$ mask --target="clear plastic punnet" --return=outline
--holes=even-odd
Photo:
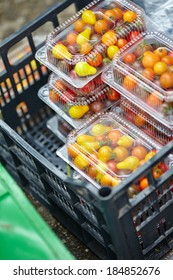
[[[84,125],[78,129],[72,131],[69,135],[66,144],[56,152],[62,158],[89,181],[98,188],[105,187],[115,187],[141,166],[144,164],[159,151],[162,146],[148,136],[136,127],[131,124],[124,118],[113,112],[108,112],[106,113],[98,114],[94,116]],[[143,178],[142,176],[138,183],[139,190],[143,190]],[[164,163],[165,168],[169,168],[169,161]],[[154,173],[159,166],[158,166],[153,169],[153,177],[157,176]]]
[[[147,112],[153,117],[157,119],[170,128],[173,128],[173,42],[163,34],[156,32],[145,32],[134,39],[133,42],[125,47],[120,56],[115,58],[114,62],[102,75],[103,80],[108,84],[114,88],[131,101]]]
[[[45,46],[37,51],[36,58],[61,77],[75,87],[80,88],[84,86],[105,69],[112,59],[115,54],[126,44],[133,38],[146,29],[144,19],[144,10],[132,2],[127,0],[123,1],[119,0],[113,1],[109,0],[105,1],[101,0],[95,0],[88,5],[66,22],[52,31],[47,37]]]
[[[110,108],[114,103],[118,102],[120,98],[120,93],[113,89],[108,86],[108,85],[96,94],[92,96],[87,96],[83,97],[77,96],[74,92],[70,90],[62,92],[56,86],[56,90],[47,84],[41,88],[38,93],[39,98],[43,101],[59,115],[69,123],[73,128],[77,128],[84,123],[95,113],[102,112]]]
[[[157,120],[152,117],[147,113],[143,110],[127,99],[122,97],[120,103],[119,101],[119,106],[113,106],[110,111],[116,112],[122,115],[123,117],[136,126],[144,132],[162,145],[166,145],[169,141],[173,140],[173,129],[171,129],[161,123]]]
[[[68,135],[73,128],[73,126],[72,128],[68,122],[67,122],[62,118],[58,115],[56,115],[47,121],[46,125],[48,129],[52,132],[64,143],[66,143],[66,139]]]
[[[65,94],[68,93],[66,92],[73,93],[75,97],[79,96],[83,97],[82,96],[86,97],[96,95],[104,88],[107,86],[103,81],[101,78],[101,74],[96,77],[88,83],[83,87],[81,88],[77,88],[73,86],[61,78],[60,76],[53,73],[49,76],[49,79],[48,84],[50,89],[53,89],[58,92],[61,92]]]

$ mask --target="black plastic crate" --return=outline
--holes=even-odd
[[[89,2],[87,1],[71,1],[67,0],[58,4],[40,17],[1,43],[0,48],[0,53],[5,69],[0,73],[1,111],[4,121],[0,121],[0,160],[23,188],[34,195],[39,201],[49,208],[54,216],[102,259],[159,259],[173,247],[173,217],[172,213],[173,207],[173,169],[168,170],[159,180],[155,181],[152,176],[152,167],[173,152],[173,143],[172,141],[144,166],[139,169],[118,187],[113,189],[103,188],[99,191],[86,181],[73,180],[73,170],[71,178],[67,176],[66,165],[61,159],[57,157],[55,152],[63,143],[46,128],[47,121],[53,116],[53,112],[38,99],[37,94],[40,87],[46,84],[49,72],[36,61],[36,68],[32,68],[32,63],[36,51],[41,45],[35,46],[32,34],[47,21],[51,21],[54,27],[58,25],[57,14],[73,3],[78,11]],[[9,62],[8,53],[13,46],[26,37],[30,47],[30,51],[13,65]],[[147,176],[151,186],[132,200],[128,199],[127,188],[143,175]],[[31,84],[26,70],[25,65],[29,65],[33,79]],[[21,68],[25,74],[23,79],[21,73]],[[14,78],[17,72],[18,82]],[[139,224],[136,228],[134,220]],[[24,79],[28,82],[23,84]],[[37,74],[35,79],[35,71]]]

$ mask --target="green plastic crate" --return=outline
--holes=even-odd
[[[0,163],[0,260],[62,260],[71,260],[75,258],[72,255],[63,244],[52,231],[39,215],[18,186],[3,167]]]

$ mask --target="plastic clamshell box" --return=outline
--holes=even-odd
[[[38,50],[36,54],[36,58],[50,69],[72,85],[78,88],[82,88],[95,77],[103,71],[109,62],[107,54],[107,49],[109,46],[116,45],[117,39],[124,38],[128,41],[130,40],[130,31],[136,31],[141,32],[146,30],[144,20],[144,12],[142,8],[127,0],[123,1],[119,0],[115,1],[107,0],[108,1],[97,0],[92,2],[66,22],[52,31],[47,37],[45,46]],[[111,35],[103,39],[102,35],[95,31],[95,21],[105,19],[106,23],[103,32],[107,32],[112,31]],[[113,10],[109,8],[112,3],[121,10],[121,15],[118,16],[113,14],[102,14],[106,11]],[[123,15],[124,11],[133,11],[136,15],[136,17],[128,22],[123,20]],[[74,27],[75,23],[82,18],[83,26],[79,32]],[[84,20],[83,15],[87,10],[93,14],[86,15]],[[92,15],[94,19],[92,23]],[[119,17],[115,21],[115,17]],[[98,37],[93,39],[93,36]]]
[[[110,187],[114,187],[131,174],[141,165],[145,157],[148,158],[148,154],[151,152],[160,150],[161,145],[156,142],[121,116],[113,112],[108,112],[106,113],[98,114],[89,119],[85,125],[78,129],[72,131],[67,138],[66,145],[56,151],[58,155],[82,175],[98,189],[105,186]],[[137,158],[133,153],[134,148],[142,145],[141,159]],[[113,164],[110,165],[110,161],[115,163]]]
[[[68,135],[71,131],[73,129],[68,122],[67,122],[62,118],[58,115],[57,115],[55,116],[54,116],[50,119],[47,121],[46,125],[48,129],[52,132],[64,143],[66,143],[66,140]]]
[[[49,83],[49,88],[53,89],[58,92],[61,92],[66,94],[67,92],[74,93],[74,95],[82,97],[86,97],[96,95],[103,89],[106,85],[101,78],[101,74],[100,74],[88,83],[83,87],[81,88],[77,88],[73,86],[66,81],[61,78],[60,76],[55,74],[56,73],[51,73],[50,77],[49,75],[48,85]]]
[[[121,101],[119,107],[113,106],[111,109],[111,111],[119,112],[125,118],[130,122],[135,125],[140,129],[162,145],[166,145],[169,141],[173,140],[173,129],[171,129],[156,120],[147,113],[133,103],[128,100],[124,98],[121,98]]]
[[[89,117],[96,113],[95,109],[97,109],[100,113],[108,109],[115,103],[119,101],[119,95],[115,101],[109,100],[108,96],[110,93],[111,89],[108,85],[96,95],[87,97],[82,97],[76,96],[70,92],[63,93],[60,91],[49,88],[48,84],[41,88],[38,92],[39,98],[43,101],[58,114],[70,124],[73,128],[77,128],[81,125],[85,123]],[[95,108],[93,111],[93,106]]]
[[[173,68],[173,60],[171,56],[173,52],[173,41],[166,37],[162,34],[157,32],[145,32],[134,39],[129,45],[125,46],[123,51],[119,57],[115,57],[114,62],[109,68],[107,72],[105,71],[102,75],[103,80],[108,84],[119,91],[123,95],[131,101],[132,101],[141,108],[153,117],[161,122],[169,128],[173,128],[173,73],[171,72]],[[159,50],[167,55],[172,64],[168,65],[164,62],[164,58],[160,57],[160,61],[156,61],[156,62],[151,70],[153,74],[148,76],[149,78],[144,73],[148,67],[143,66],[147,66],[146,61],[142,62],[145,57],[141,56],[136,56],[135,61],[131,63],[127,63],[126,59],[128,54],[134,54],[140,50],[139,45],[142,49],[142,47],[148,45],[152,46],[152,53]],[[169,88],[166,89],[163,83],[163,79],[168,81]],[[163,62],[166,70],[162,70],[163,64],[158,65],[157,62]],[[157,75],[158,71],[166,71],[162,73],[164,74]],[[162,81],[163,87],[160,83],[160,79]],[[168,78],[164,76],[165,74],[169,76]],[[153,78],[153,81],[149,80]],[[153,64],[154,59],[151,63]],[[153,69],[155,69],[155,73]],[[141,71],[145,70],[144,72]]]

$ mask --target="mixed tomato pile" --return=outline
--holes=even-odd
[[[141,32],[137,30],[142,30],[142,23],[135,26],[134,23],[137,20],[138,16],[136,12],[129,10],[116,2],[110,2],[108,5],[96,10],[84,10],[79,18],[74,23],[71,30],[67,31],[66,35],[58,40],[54,39],[54,42],[51,47],[51,54],[50,56],[57,59],[56,64],[58,68],[67,73],[73,78],[90,76],[96,74],[101,67],[111,61],[115,54],[132,39]],[[128,26],[128,32],[122,32],[121,31]],[[119,35],[122,33],[125,35]]]
[[[74,90],[70,89],[62,79],[56,80],[54,84],[54,88],[49,90],[49,99],[53,102],[58,105],[59,103],[63,109],[63,111],[67,112],[69,116],[73,119],[78,119],[87,118],[94,114],[102,111],[112,105],[116,101],[118,101],[120,97],[120,93],[110,87],[105,85],[100,76],[98,76],[88,84],[81,89],[82,92],[85,93],[85,97],[79,96],[76,92],[75,87]],[[96,90],[94,99],[93,97],[86,98],[86,95],[90,95],[91,89]],[[100,90],[100,92],[97,90],[99,86],[103,86],[103,90]]]
[[[163,145],[167,144],[169,141],[173,140],[173,135],[172,131],[161,124],[155,121],[154,119],[141,109],[136,106],[132,103],[127,100],[123,101],[121,101],[120,106],[121,109],[123,113],[123,116],[130,122],[134,124],[148,135],[154,139],[158,142]]]
[[[156,154],[156,150],[147,147],[139,140],[131,136],[120,128],[113,125],[105,121],[93,124],[86,133],[80,134],[76,137],[75,141],[67,146],[67,151],[71,161],[77,168],[85,173],[102,187],[115,187],[126,177]],[[160,177],[167,169],[167,165],[164,163],[159,163],[153,170],[153,177],[156,179]],[[135,192],[140,191],[147,187],[148,187],[148,180],[144,177],[139,180],[138,184],[130,187],[135,189]]]
[[[125,65],[129,67],[129,74],[124,76],[122,80],[122,86],[129,91],[134,93],[148,105],[157,110],[164,116],[172,114],[173,106],[173,102],[170,102],[171,95],[173,98],[173,52],[167,48],[163,46],[159,46],[156,44],[150,44],[144,40],[140,43],[136,45],[138,46],[132,49],[134,50],[128,52],[123,56],[122,60]],[[142,85],[140,86],[139,78],[148,84],[154,91],[150,91],[144,88],[139,90],[139,87],[143,87]],[[167,101],[169,97],[169,102]],[[137,80],[136,75],[138,78]]]

